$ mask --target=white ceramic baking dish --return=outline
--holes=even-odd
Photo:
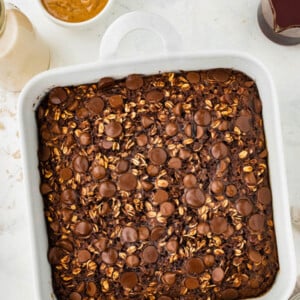
[[[279,113],[274,85],[268,72],[262,64],[254,58],[245,54],[224,51],[191,53],[174,52],[180,44],[180,38],[168,23],[159,17],[140,12],[133,12],[119,18],[107,31],[102,40],[99,62],[92,64],[76,66],[48,71],[39,75],[30,81],[23,90],[20,96],[19,109],[19,116],[24,172],[24,178],[26,186],[26,198],[28,203],[33,254],[34,284],[37,300],[55,299],[52,288],[50,266],[47,260],[47,235],[43,211],[43,204],[39,189],[39,180],[37,150],[38,146],[37,137],[37,128],[35,118],[35,111],[40,101],[47,91],[54,86],[75,85],[86,83],[95,82],[100,78],[108,76],[120,78],[132,73],[151,74],[166,71],[193,70],[216,68],[232,68],[244,72],[256,81],[263,104],[263,116],[269,156],[270,175],[273,197],[274,218],[278,247],[280,269],[274,284],[267,293],[256,299],[265,300],[286,300],[290,296],[294,286],[296,276],[295,257],[290,219],[287,185],[285,172]],[[119,60],[114,57],[120,40],[130,31],[138,28],[154,29],[164,39],[166,52],[155,58],[146,58]]]

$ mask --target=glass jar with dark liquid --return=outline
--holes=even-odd
[[[286,45],[294,45],[300,43],[300,0],[262,0],[258,9],[258,19],[259,25],[264,34],[271,40],[279,44]]]

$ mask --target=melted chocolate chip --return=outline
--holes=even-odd
[[[162,148],[152,148],[148,153],[149,158],[152,164],[153,163],[155,165],[163,165],[167,158],[167,154],[165,150]]]
[[[124,242],[133,242],[137,241],[138,237],[138,233],[137,233],[136,229],[135,229],[131,227],[126,227],[122,229],[121,236],[121,240]]]
[[[120,136],[121,135],[123,130],[122,126],[119,122],[113,121],[106,125],[105,126],[105,134],[110,137],[112,138],[116,138]]]
[[[118,185],[121,190],[129,191],[133,191],[136,188],[137,184],[137,178],[131,173],[124,173],[126,174],[122,174],[119,178]]]
[[[213,218],[210,222],[210,227],[213,233],[217,234],[221,234],[225,232],[227,229],[228,224],[226,219],[223,217],[213,217]]]
[[[204,126],[206,126],[210,124],[211,122],[211,116],[209,111],[207,110],[201,109],[196,112],[194,116],[194,121],[195,121],[197,125]]]
[[[92,225],[89,222],[85,221],[80,221],[75,225],[74,232],[77,236],[82,237],[86,237],[91,234],[91,233],[93,229]]]
[[[146,100],[150,102],[159,102],[164,98],[164,94],[160,91],[158,90],[154,90],[149,92],[146,94]]]
[[[116,264],[114,263],[117,261],[118,257],[118,253],[114,248],[110,248],[106,250],[107,251],[102,252],[101,257],[103,262],[110,265]]]
[[[211,152],[212,154],[215,159],[222,159],[228,156],[229,152],[228,148],[224,143],[220,142],[215,144],[214,144],[211,149]]]
[[[104,167],[100,165],[96,165],[91,169],[91,173],[94,179],[103,179],[106,175],[106,171]]]
[[[101,113],[103,111],[104,107],[104,103],[102,99],[98,97],[94,97],[86,101],[85,105],[88,110],[92,113],[97,115]]]
[[[126,83],[125,81],[126,87],[130,90],[136,90],[142,87],[144,82],[142,76],[133,74],[134,75],[129,75],[126,79]]]
[[[81,155],[77,155],[74,159],[72,163],[73,170],[79,173],[84,173],[88,170],[89,166],[89,165],[87,157]]]
[[[124,272],[126,273],[122,273],[120,277],[120,282],[123,288],[133,289],[138,283],[138,278],[136,273],[134,272]]]
[[[191,258],[186,261],[185,266],[186,271],[191,274],[199,274],[203,272],[205,267],[204,266],[203,261],[199,258]]]
[[[102,182],[99,187],[99,192],[102,197],[107,197],[109,198],[114,196],[116,192],[116,187],[114,183],[110,181],[104,181],[106,182]]]
[[[77,195],[75,191],[71,189],[67,189],[62,192],[60,197],[62,202],[66,204],[67,204],[71,205],[75,203],[77,198]]]
[[[203,192],[203,191],[198,188],[193,188],[195,189],[189,189],[186,194],[185,197],[186,201],[188,205],[194,208],[198,208],[202,206],[205,202],[205,196]]]
[[[239,199],[236,203],[236,208],[240,215],[241,214],[242,216],[246,216],[250,215],[253,209],[253,205],[252,204],[249,200],[245,199]]]
[[[157,250],[154,246],[148,246],[143,250],[142,255],[144,263],[149,264],[154,263],[158,260],[159,254]]]

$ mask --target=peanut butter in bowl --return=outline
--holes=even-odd
[[[40,0],[39,2],[50,17],[58,23],[64,25],[70,24],[70,25],[78,23],[82,24],[84,23],[88,23],[94,19],[103,12],[107,5],[111,1],[107,0]]]

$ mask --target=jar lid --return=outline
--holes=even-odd
[[[0,35],[1,35],[4,29],[5,25],[5,9],[4,0],[0,0]]]

